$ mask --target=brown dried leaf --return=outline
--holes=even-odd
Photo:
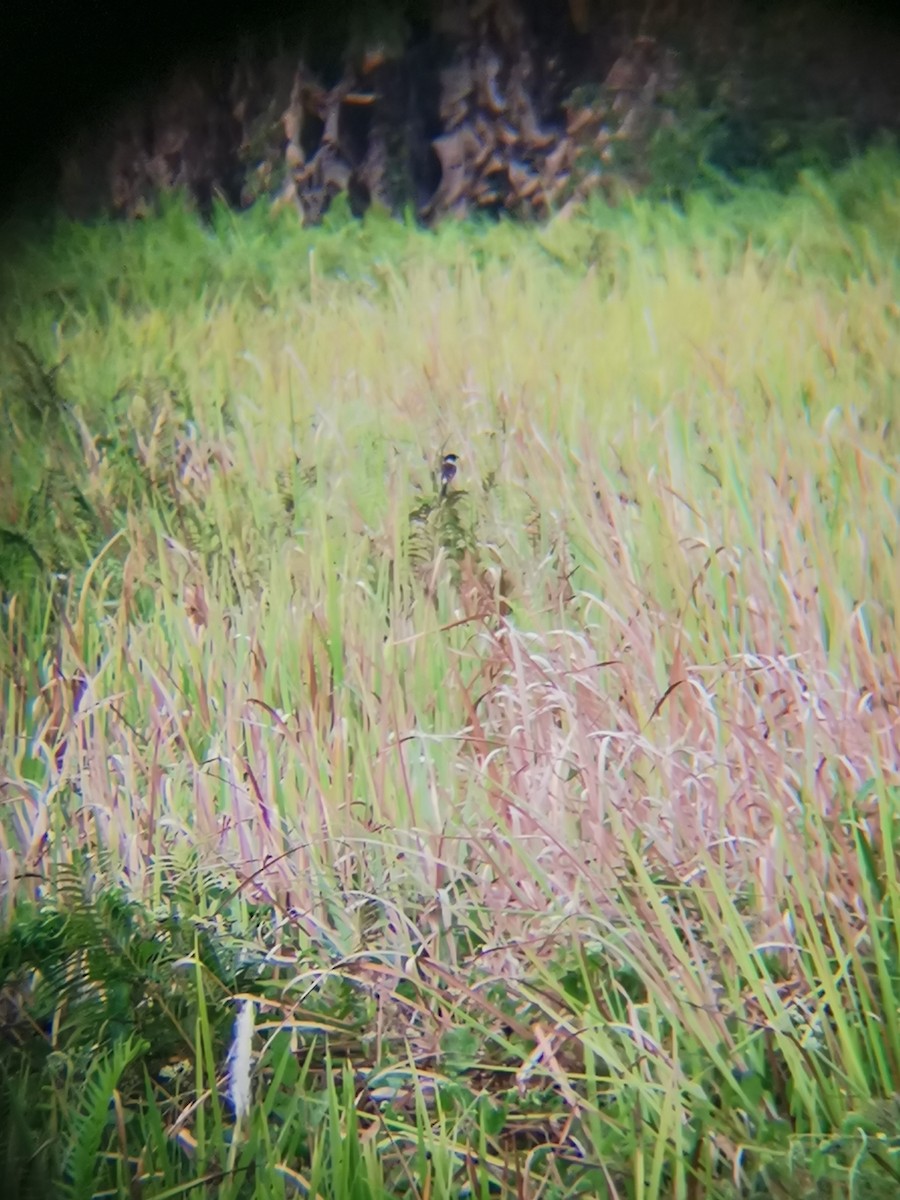
[[[507,103],[499,88],[497,79],[500,69],[500,62],[496,55],[489,52],[483,52],[479,57],[476,67],[476,91],[479,104],[495,117],[507,110]]]
[[[432,144],[441,166],[441,180],[435,193],[425,210],[426,214],[449,210],[459,205],[466,195],[470,182],[470,165],[479,149],[478,139],[471,126],[467,125],[433,140]]]
[[[534,196],[540,187],[540,177],[524,164],[514,160],[509,166],[508,171],[509,180],[516,199],[526,199]]]

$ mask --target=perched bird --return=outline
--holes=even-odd
[[[446,496],[449,487],[457,473],[458,456],[453,453],[443,455],[440,471],[440,495],[442,499]]]

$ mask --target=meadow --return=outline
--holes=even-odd
[[[0,262],[2,433],[0,441],[0,739],[0,1160],[11,1194],[86,1197],[599,1198],[896,1197],[900,1183],[900,570],[897,563],[900,498],[900,157],[886,148],[782,191],[721,181],[674,204],[638,199],[538,225],[448,223],[433,232],[371,212],[360,224],[338,209],[313,231],[287,213],[217,211],[206,226],[177,201],[142,223],[7,228]],[[459,455],[457,479],[442,497],[436,476],[444,453]]]

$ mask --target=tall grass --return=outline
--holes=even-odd
[[[6,1159],[40,1192],[56,1170],[72,1194],[181,1195],[193,1182],[232,1196],[894,1196],[898,1183],[900,690],[898,607],[898,159],[886,150],[780,196],[757,188],[674,208],[640,202],[529,230],[505,223],[425,232],[373,215],[358,226],[335,214],[322,231],[221,211],[206,229],[178,206],[144,225],[57,228],[7,254],[2,292],[20,349],[4,353],[3,402],[12,413],[51,380],[41,439],[19,419],[3,453],[18,472],[2,521],[46,570],[40,604],[10,570],[5,580],[0,847],[12,1048],[5,1052]],[[456,488],[441,500],[435,466],[447,450],[461,456]],[[251,1108],[228,1102],[251,1036]],[[253,1002],[253,1027],[228,1063],[236,1005]],[[51,1130],[64,1130],[57,1157],[42,1167]]]

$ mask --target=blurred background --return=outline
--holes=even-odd
[[[703,172],[760,173],[783,179],[803,166],[834,164],[900,125],[900,40],[894,6],[814,0],[786,3],[758,0],[548,0],[383,0],[376,4],[345,2],[333,4],[178,6],[166,2],[112,13],[103,6],[41,4],[7,27],[0,78],[6,207],[17,196],[34,204],[59,202],[71,216],[145,215],[167,189],[186,189],[204,212],[218,195],[238,209],[260,201],[296,204],[304,221],[316,222],[339,194],[359,213],[375,202],[398,212],[410,205],[423,220],[471,210],[542,215],[599,188],[613,194],[618,180],[679,194]]]

